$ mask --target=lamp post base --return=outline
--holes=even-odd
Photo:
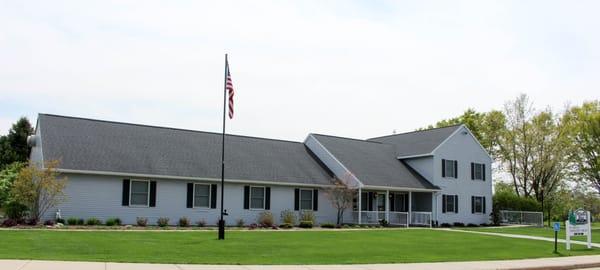
[[[220,219],[218,225],[219,225],[218,234],[218,240],[224,240],[225,238],[225,223],[223,219]]]

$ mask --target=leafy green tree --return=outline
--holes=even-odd
[[[4,169],[0,172],[0,208],[2,208],[11,200],[11,196],[10,192],[12,188],[14,182],[20,170],[24,167],[24,163],[16,162],[9,165]]]
[[[28,160],[30,149],[27,144],[27,137],[33,133],[32,125],[26,117],[22,117],[13,125],[9,131],[8,135],[0,137],[0,169],[14,162],[25,162]]]

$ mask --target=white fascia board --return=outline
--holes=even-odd
[[[222,179],[212,178],[196,177],[163,175],[147,174],[131,173],[121,172],[103,171],[83,170],[63,169],[59,168],[54,170],[57,172],[64,173],[81,174],[96,175],[113,176],[146,178],[159,179],[184,180],[193,181],[199,181],[220,182]],[[320,187],[325,188],[334,187],[334,185],[311,184],[301,183],[290,183],[255,180],[229,179],[225,179],[225,182],[230,183],[255,184],[268,185],[286,186],[303,187]]]
[[[428,157],[433,156],[433,153],[428,153],[424,154],[413,155],[403,156],[398,156],[397,159],[409,159],[413,158]]]
[[[343,183],[347,186],[351,188],[360,188],[364,186],[364,184],[341,162],[325,147],[312,135],[314,134],[309,134],[305,140],[304,142],[305,146],[307,146],[310,150],[310,145],[309,140],[314,141],[320,149],[324,151],[327,156],[331,159],[344,170],[345,174],[346,175],[336,175],[341,181],[343,177],[349,176],[357,183],[357,186],[351,186],[346,183]],[[315,150],[311,149],[311,150],[318,158],[318,152],[317,154]],[[322,158],[321,162],[325,163]]]
[[[436,192],[441,190],[439,189],[433,189],[415,188],[395,187],[382,186],[366,185],[361,188],[366,189],[377,189],[382,190],[401,191],[406,191],[425,192]]]

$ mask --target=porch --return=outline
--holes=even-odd
[[[397,191],[383,190],[359,190],[357,198],[354,202],[353,213],[353,221],[358,224],[379,224],[381,220],[386,220],[390,225],[401,226],[432,226],[432,217],[433,201],[434,197],[432,192]]]

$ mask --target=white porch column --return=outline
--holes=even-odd
[[[436,196],[436,192],[432,192],[431,195],[431,218],[430,225],[433,226],[433,225],[434,217],[436,221],[437,219],[437,211]]]
[[[389,214],[390,207],[389,202],[389,190],[386,190],[385,201],[385,219],[388,223],[388,225],[390,221],[389,216],[390,212]]]
[[[410,190],[408,194],[409,195],[408,198],[409,202],[408,203],[408,225],[409,227],[412,220],[412,193]]]
[[[361,219],[362,213],[361,214],[362,205],[362,201],[361,197],[362,195],[362,191],[360,187],[358,189],[358,223],[359,225],[363,223],[361,223]]]

